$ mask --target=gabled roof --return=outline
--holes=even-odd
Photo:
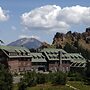
[[[26,47],[22,47],[10,46],[0,46],[0,49],[10,58],[22,57],[26,57],[29,56],[30,58],[30,53],[29,49],[25,48]],[[22,56],[22,54],[23,54],[23,55]]]
[[[77,63],[74,65],[79,66],[81,64],[81,66],[85,66],[86,60],[85,59],[81,54],[77,53],[68,53],[62,49],[58,49],[46,48],[48,49],[43,49],[41,52],[45,53],[44,54],[48,59],[49,60],[54,60],[52,61],[56,60],[55,61],[60,59],[59,54],[60,51],[61,53],[61,60],[70,60],[71,62],[72,63]],[[85,64],[82,65],[83,62]],[[79,65],[79,63],[80,63],[80,64]],[[72,65],[73,65],[74,64],[72,64]]]
[[[15,51],[16,49],[18,53],[19,51],[20,53],[20,49],[22,52],[26,52],[25,51],[29,53],[30,53],[29,49],[25,48],[26,47],[22,47],[10,46],[0,46],[0,49],[6,50],[8,52],[17,52]]]
[[[51,48],[47,48],[45,49],[44,49],[40,52],[44,52],[45,56],[49,59],[47,60],[59,60],[59,52],[61,52],[62,56],[61,54],[61,59],[64,60],[70,60],[72,58],[70,58],[68,53],[62,49],[55,49]]]
[[[70,53],[69,56],[70,54],[71,62],[76,62],[81,63],[79,62],[85,63],[87,61],[85,59],[81,54],[77,53]]]
[[[77,63],[78,62],[74,62],[69,66],[72,67],[85,67],[86,65],[86,63],[81,63],[83,62]]]
[[[13,48],[14,47],[8,46],[0,46],[0,49],[8,52],[15,52]]]
[[[86,61],[84,57],[80,54],[76,53],[70,53],[71,60],[72,64],[69,66],[74,67],[85,67],[86,63]]]
[[[50,52],[55,52],[53,53],[61,51],[64,53],[68,53],[62,49],[58,49],[52,48],[43,48],[45,49],[41,50],[41,52],[47,52],[45,51]]]
[[[45,58],[46,57],[41,54],[43,53],[31,53],[32,59],[31,63],[32,62],[47,62]]]

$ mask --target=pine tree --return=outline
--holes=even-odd
[[[86,84],[89,84],[90,86],[90,61],[88,59],[86,65],[86,71],[85,72],[86,76],[85,74],[86,78]]]
[[[0,63],[0,90],[11,90],[12,88],[12,83],[13,81],[12,76],[8,69],[5,68],[3,64],[2,66]]]

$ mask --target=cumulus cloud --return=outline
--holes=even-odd
[[[24,35],[20,35],[19,38],[34,38],[39,40],[40,38],[40,37],[32,35],[33,36]]]
[[[9,16],[10,15],[8,15],[6,10],[3,10],[0,6],[0,21],[4,21],[8,20]]]
[[[24,26],[30,29],[34,29],[49,30],[54,30],[52,31],[58,30],[62,32],[67,32],[67,31],[71,26],[72,25],[86,24],[90,24],[90,7],[83,7],[78,5],[70,7],[66,7],[62,8],[60,6],[52,5],[47,5],[45,6],[44,6],[34,9],[29,12],[23,13],[21,17],[22,23]]]
[[[90,22],[90,7],[84,7],[77,5],[78,6],[67,7],[63,8],[60,12],[58,16],[58,19],[63,21],[70,25],[73,24],[81,24],[79,23],[85,24],[89,24]]]

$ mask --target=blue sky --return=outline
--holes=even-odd
[[[0,14],[0,39],[1,39],[7,44],[20,38],[25,37],[34,37],[42,41],[47,41],[45,42],[51,43],[56,32],[61,32],[65,33],[70,30],[73,31],[81,32],[85,31],[85,28],[90,26],[90,0],[0,0],[0,9],[1,7]]]

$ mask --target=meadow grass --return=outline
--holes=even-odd
[[[47,84],[39,84],[33,87],[27,87],[27,89],[25,90],[75,90],[71,88],[66,86],[67,85],[57,85],[55,86],[49,83],[45,83]],[[67,84],[72,86],[80,90],[90,90],[90,85],[86,85],[82,82],[76,81],[68,81],[68,83]],[[13,90],[18,90],[18,85],[16,83],[13,88]]]
[[[76,81],[68,81],[68,84],[80,90],[90,90],[90,85],[85,85],[84,82]]]

